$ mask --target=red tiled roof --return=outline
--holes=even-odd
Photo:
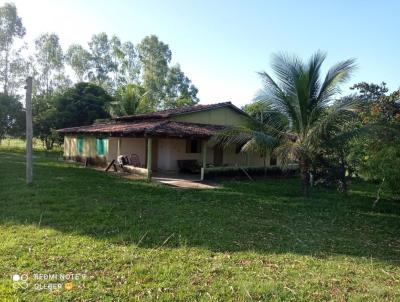
[[[100,123],[87,126],[75,127],[60,129],[57,132],[64,133],[87,134],[103,134],[121,136],[142,136],[149,135],[154,136],[195,137],[204,138],[211,137],[226,127],[208,124],[201,124],[171,121],[169,118],[175,115],[185,114],[190,113],[220,108],[225,107],[229,107],[239,113],[248,116],[248,115],[228,101],[223,103],[219,103],[207,105],[203,105],[189,106],[165,110],[152,113],[126,116],[114,118],[113,121],[106,123]]]
[[[172,116],[196,112],[224,107],[229,107],[239,113],[248,116],[245,112],[235,106],[230,102],[223,102],[221,103],[203,105],[187,106],[171,109],[164,110],[151,113],[131,115],[118,117],[114,118],[114,120],[121,121],[127,121],[151,119],[166,119]]]
[[[146,132],[151,135],[156,136],[163,136],[186,137],[198,137],[207,138],[212,136],[225,129],[225,126],[205,124],[190,123],[184,122],[167,121],[159,124],[160,125],[155,126],[147,131]]]
[[[84,133],[88,134],[107,133],[121,134],[130,132],[134,130],[138,132],[143,131],[148,128],[160,123],[160,121],[144,121],[140,122],[132,122],[118,123],[114,122],[93,124],[91,125],[66,128],[60,129],[56,131],[63,133]]]
[[[102,134],[128,136],[143,136],[147,135],[165,137],[188,137],[209,138],[225,128],[224,126],[205,124],[201,124],[171,121],[167,120],[163,121],[157,120],[150,120],[148,121],[126,122],[116,122],[99,124],[95,124],[88,126],[75,127],[60,129],[57,131],[64,134],[68,133],[81,134]]]

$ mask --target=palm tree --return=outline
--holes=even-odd
[[[340,85],[347,81],[356,67],[354,59],[346,60],[338,63],[329,69],[324,79],[321,78],[321,67],[327,54],[317,51],[306,63],[296,56],[290,56],[283,54],[273,55],[272,68],[276,77],[275,81],[267,72],[260,72],[259,74],[265,86],[256,98],[260,101],[268,102],[273,111],[284,117],[274,121],[266,122],[262,125],[230,129],[220,135],[220,140],[223,144],[240,143],[244,146],[243,151],[247,151],[252,148],[269,150],[279,156],[283,164],[292,159],[298,162],[301,176],[304,196],[309,197],[310,175],[311,162],[320,145],[324,130],[334,124],[343,123],[345,115],[354,113],[356,106],[353,100],[345,98],[335,103],[335,98],[340,92]]]
[[[128,84],[119,88],[116,94],[116,101],[112,104],[111,111],[112,115],[117,116],[132,115],[141,111],[143,100],[146,95],[145,89],[141,86],[137,84]]]

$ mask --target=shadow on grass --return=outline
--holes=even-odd
[[[399,265],[400,204],[383,200],[374,211],[370,208],[375,188],[364,184],[353,184],[354,192],[348,197],[344,197],[336,192],[327,190],[314,190],[312,199],[306,200],[299,196],[299,181],[295,179],[274,179],[251,182],[245,181],[224,183],[224,188],[216,190],[179,190],[139,181],[131,181],[57,160],[53,157],[47,158],[40,155],[36,158],[34,169],[34,185],[26,186],[24,181],[25,169],[22,153],[0,152],[0,208],[0,223],[4,225],[21,225],[32,224],[52,228],[61,232],[86,235],[101,240],[124,244],[138,244],[145,248],[159,247],[169,238],[164,246],[173,247],[182,246],[203,248],[222,252],[253,251],[264,254],[275,253],[294,253],[324,257],[331,255],[344,255],[373,258]]]

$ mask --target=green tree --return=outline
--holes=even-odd
[[[112,65],[113,67],[111,71],[111,77],[110,84],[112,91],[115,91],[119,86],[122,81],[123,83],[122,72],[122,64],[125,57],[125,54],[122,49],[122,43],[120,39],[116,36],[112,36],[109,42],[110,44],[110,49],[111,59],[113,63]]]
[[[23,38],[26,32],[21,19],[18,15],[15,5],[11,3],[5,3],[0,9],[0,80],[5,94],[14,93],[21,81],[22,74],[25,70],[23,67],[25,63],[20,54],[20,49],[13,49],[15,39]]]
[[[162,105],[163,109],[174,108],[185,106],[195,105],[200,101],[197,97],[198,89],[192,84],[190,79],[183,72],[178,64],[169,68],[166,78],[165,89],[165,95],[164,100]]]
[[[23,111],[22,104],[18,101],[17,97],[8,95],[0,92],[0,141],[6,137],[4,136],[21,136],[24,132],[25,119],[25,115]]]
[[[321,145],[321,137],[329,126],[333,124],[340,124],[346,115],[353,115],[356,106],[352,100],[344,99],[340,102],[332,104],[339,91],[339,85],[347,81],[355,68],[355,64],[353,59],[340,62],[329,69],[325,77],[321,79],[321,66],[327,56],[321,52],[317,52],[305,64],[298,56],[278,55],[273,56],[272,68],[277,78],[277,82],[266,72],[258,73],[265,84],[257,99],[261,101],[268,102],[273,109],[284,116],[287,122],[286,127],[283,123],[268,124],[259,129],[237,129],[243,134],[236,137],[228,133],[229,138],[223,141],[230,143],[243,139],[250,142],[258,148],[274,148],[274,153],[278,155],[283,163],[294,159],[299,165],[304,196],[309,196],[310,178],[310,173],[312,162]]]
[[[168,45],[159,40],[157,36],[153,35],[144,38],[137,46],[139,58],[141,65],[141,70],[143,85],[147,93],[145,100],[145,105],[144,107],[146,111],[153,111],[160,107],[161,100],[164,98],[164,88],[169,68],[169,64],[172,55]]]
[[[113,99],[102,87],[91,83],[78,83],[64,92],[56,95],[55,99],[57,126],[58,128],[88,125],[93,123],[96,119],[105,119],[110,117],[109,112],[109,107]]]
[[[90,53],[79,44],[72,44],[68,49],[66,55],[66,60],[74,72],[79,82],[81,82],[88,79],[88,75],[90,71],[91,65],[91,57]]]
[[[80,45],[76,44],[71,45],[68,49],[66,56],[67,63],[70,65],[79,81],[88,80],[102,86],[110,92],[115,93],[120,86],[132,83],[138,83],[138,78],[140,71],[137,54],[135,47],[131,42],[122,43],[120,39],[116,36],[108,37],[106,33],[100,33],[93,36],[89,44],[89,51]]]
[[[121,49],[124,55],[123,56],[122,61],[119,68],[121,76],[121,84],[138,83],[139,81],[140,68],[140,64],[138,60],[138,55],[135,46],[129,41],[122,44]]]
[[[34,72],[35,84],[34,86],[36,94],[41,94],[50,95],[57,87],[70,85],[70,81],[65,74],[64,63],[64,54],[57,35],[53,33],[46,33],[38,37],[35,41],[35,61]]]
[[[329,186],[336,186],[338,190],[346,194],[348,189],[347,181],[353,174],[355,170],[355,166],[356,162],[351,159],[349,155],[353,142],[364,130],[360,122],[359,114],[343,114],[337,118],[336,123],[328,123],[319,138],[318,148],[312,162],[312,175],[314,184],[323,184]],[[353,103],[353,97],[349,96],[342,99],[337,100],[338,106],[342,103]],[[357,111],[360,112],[362,107],[360,106]],[[331,111],[331,108],[326,109]],[[337,105],[335,103],[333,107]]]
[[[263,100],[262,101],[258,100],[254,100],[252,103],[245,105],[242,109],[254,119],[260,123],[264,125],[280,125],[280,128],[283,128],[287,126],[288,122],[285,116],[281,113],[274,109],[271,103],[267,101]]]
[[[113,100],[111,96],[100,86],[90,83],[81,82],[69,88],[62,87],[57,89],[51,94],[44,94],[36,95],[33,100],[33,113],[34,135],[42,140],[44,145],[48,150],[52,149],[54,144],[61,141],[56,129],[67,127],[86,125],[93,123],[97,119],[109,118],[109,108]]]
[[[103,32],[92,36],[89,46],[91,58],[91,69],[89,73],[89,80],[107,89],[112,89],[112,76],[117,70],[117,65],[113,57],[113,46],[106,33]],[[114,44],[116,42],[114,39]]]
[[[393,130],[393,139],[390,144],[385,140],[376,138],[373,142],[366,150],[367,154],[364,158],[363,172],[367,179],[376,180],[380,182],[380,185],[374,205],[380,200],[380,195],[382,191],[387,191],[393,194],[396,199],[400,199],[400,174],[399,170],[400,160],[400,141],[399,137],[400,133],[400,126]]]
[[[357,94],[352,96],[355,97],[359,99],[369,103],[373,102],[377,100],[381,97],[386,95],[389,90],[387,87],[385,81],[380,84],[369,83],[363,82],[359,82],[361,83],[354,84],[350,89],[355,91],[356,93]]]
[[[40,138],[44,145],[47,150],[51,150],[55,142],[56,142],[60,139],[58,135],[55,131],[57,129],[58,123],[56,105],[55,101],[57,93],[61,93],[57,90],[55,92],[49,95],[43,94],[39,95],[35,95],[33,99],[32,104],[33,126],[34,136]]]
[[[314,174],[321,178],[317,181],[329,182],[327,183],[337,182],[341,190],[346,192],[347,188],[346,178],[346,173],[350,178],[354,173],[359,174],[366,152],[372,144],[371,136],[375,131],[375,122],[369,123],[372,117],[371,112],[375,110],[382,99],[386,99],[386,95],[388,91],[385,83],[377,84],[362,82],[351,87],[356,93],[345,97],[356,100],[356,102],[363,105],[353,119],[346,118],[340,125],[335,125],[327,130],[325,136],[321,138],[322,147],[318,155],[316,162],[313,163],[314,170],[318,170]]]
[[[57,127],[57,120],[55,104],[55,96],[62,91],[66,89],[70,84],[70,79],[66,76],[64,64],[65,60],[62,48],[57,35],[53,33],[44,33],[35,40],[34,67],[33,65],[34,77],[33,98],[32,100],[34,135],[40,138],[47,149],[52,149],[53,145],[59,138],[55,130]]]
[[[256,100],[249,104],[245,105],[242,109],[244,111],[257,121],[263,124],[267,115],[272,111],[273,111],[270,104],[264,101],[260,101]]]
[[[197,96],[198,90],[191,82],[178,65],[170,67],[171,52],[168,46],[153,35],[144,38],[136,47],[130,42],[123,42],[116,36],[108,37],[106,33],[100,33],[93,36],[89,43],[89,50],[75,44],[70,46],[66,55],[66,60],[73,70],[80,81],[86,79],[104,88],[118,99],[112,107],[112,114],[126,111],[122,108],[134,103],[126,102],[127,98],[121,97],[127,90],[133,97],[133,86],[136,96],[138,91],[141,96],[140,106],[135,109],[144,112],[154,111],[158,109],[163,109],[198,104]],[[132,113],[132,107],[128,111]],[[140,89],[144,88],[145,93]],[[138,84],[141,88],[137,89]]]
[[[313,157],[320,146],[320,138],[326,128],[335,124],[341,124],[347,115],[353,115],[355,106],[352,100],[344,99],[331,105],[339,91],[339,85],[347,81],[355,68],[355,61],[351,59],[338,63],[329,69],[325,77],[321,78],[321,67],[326,57],[325,53],[317,52],[305,64],[298,56],[276,55],[273,58],[272,68],[277,78],[277,83],[267,72],[261,72],[260,76],[264,82],[264,88],[259,97],[270,102],[275,109],[286,117],[289,122],[286,131],[280,138],[280,146],[276,149],[283,160],[291,156],[298,162],[302,179],[304,197],[309,195],[310,177],[310,170]]]
[[[400,171],[398,167],[400,159],[399,155],[400,141],[400,90],[396,90],[389,94],[389,90],[384,83],[379,85],[362,82],[353,86],[353,89],[357,92],[354,98],[360,100],[366,104],[360,114],[361,122],[365,130],[363,135],[353,140],[348,157],[351,160],[357,163],[357,172],[364,178],[371,180],[379,181],[381,185],[378,191],[377,198],[374,204],[379,201],[381,191],[387,191],[393,193],[399,198],[400,194]]]
[[[116,94],[115,100],[112,104],[112,115],[116,116],[131,115],[138,113],[142,110],[142,103],[145,96],[145,89],[138,84],[126,84],[128,85],[121,86],[118,90]]]

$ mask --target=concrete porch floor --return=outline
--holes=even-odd
[[[178,188],[183,188],[206,189],[215,189],[220,187],[217,184],[208,182],[200,181],[200,175],[196,174],[169,173],[155,172],[153,174],[152,181],[160,183],[167,185]]]
[[[218,184],[210,182],[200,180],[200,174],[173,173],[157,172],[153,172],[152,179],[153,182],[157,182],[166,185],[177,188],[208,189],[216,189],[221,187]],[[135,173],[123,172],[119,171],[115,172],[111,169],[107,173],[115,174],[128,179],[135,180],[142,180],[146,178],[141,175]],[[90,168],[100,171],[104,171],[104,167],[90,166]]]

